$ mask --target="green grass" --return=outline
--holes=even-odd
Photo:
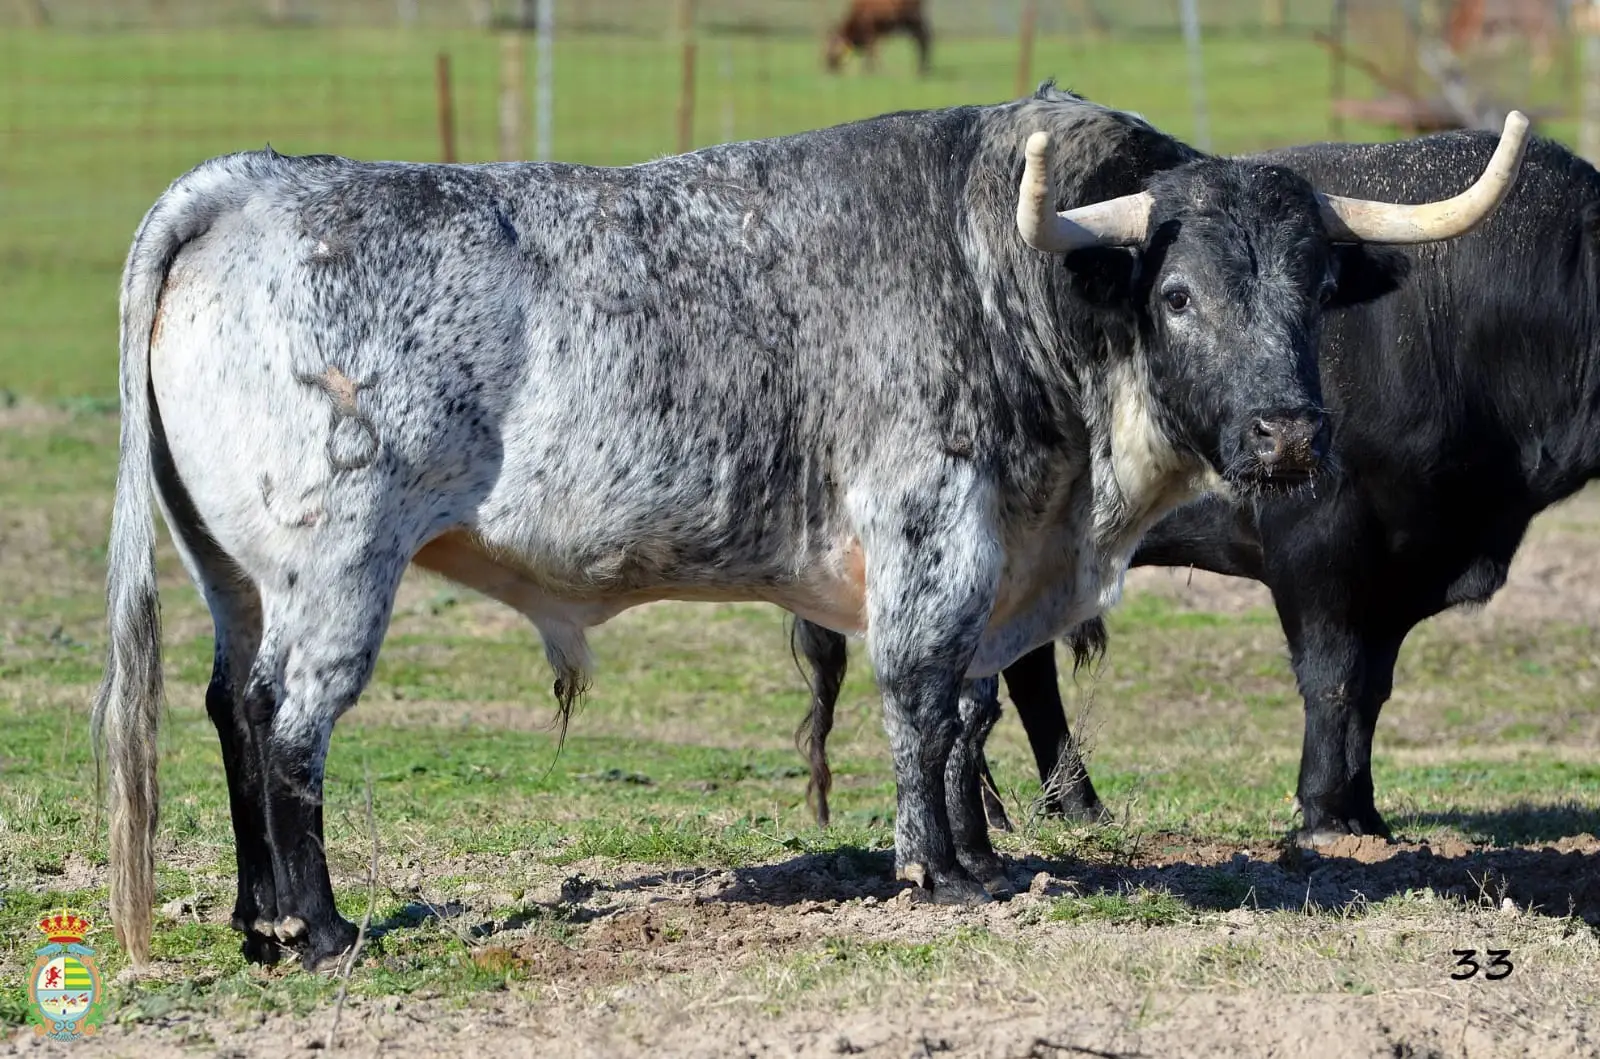
[[[1183,922],[1192,915],[1188,907],[1172,895],[1153,890],[1128,894],[1106,893],[1056,899],[1047,914],[1051,921],[1074,923],[1085,922],[1100,922],[1115,926],[1135,925],[1149,927],[1167,926]]]
[[[460,158],[483,161],[496,156],[498,40],[484,33],[242,28],[229,31],[79,32],[9,29],[0,38],[0,321],[0,390],[47,398],[115,395],[116,278],[139,216],[171,180],[208,156],[270,144],[285,153],[331,152],[366,158],[433,159],[439,157],[432,65],[439,49],[453,56]],[[825,77],[811,39],[729,36],[702,43],[695,142],[777,135],[899,109],[991,102],[1012,96],[1016,47],[1007,39],[942,42],[934,76],[925,81],[910,76],[909,49],[889,47],[881,74]],[[571,35],[556,44],[555,151],[559,159],[607,164],[629,163],[671,152],[675,144],[680,52],[667,41]],[[1237,152],[1327,137],[1327,59],[1307,38],[1220,35],[1206,43],[1207,86],[1216,149]],[[1137,111],[1182,137],[1194,131],[1184,54],[1177,37],[1143,35],[1107,43],[1045,37],[1038,44],[1034,70],[1100,100]],[[1539,86],[1536,102],[1561,91],[1554,81]],[[1384,129],[1351,127],[1352,137],[1383,136]]]

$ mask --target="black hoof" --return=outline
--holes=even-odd
[[[1016,895],[1016,890],[1009,877],[1003,874],[981,877],[981,883],[985,890],[995,901],[1004,902],[1008,901]]]
[[[349,955],[353,944],[352,940],[352,945],[336,952],[331,952],[319,954],[309,951],[303,954],[301,960],[302,968],[309,973],[324,973],[340,971]]]
[[[1347,837],[1374,837],[1392,841],[1392,831],[1376,808],[1362,808],[1347,812],[1320,811],[1314,806],[1305,812],[1302,826],[1296,836],[1296,842],[1304,848],[1313,848],[1331,843]]]
[[[337,967],[354,944],[358,935],[358,928],[335,913],[323,921],[293,915],[281,917],[269,925],[264,923],[257,925],[271,930],[270,937],[255,932],[247,937],[258,937],[275,948],[280,956],[292,951],[300,956],[302,967],[308,971],[324,971]]]
[[[932,892],[933,903],[940,905],[959,906],[971,906],[987,903],[993,900],[989,892],[984,886],[963,871],[939,874],[935,876]]]
[[[242,954],[248,963],[266,966],[275,966],[283,958],[283,949],[273,934],[271,922],[258,916],[245,916],[236,912],[232,918],[231,928],[243,936],[241,947]]]
[[[1013,896],[1015,892],[1001,859],[993,854],[978,854],[974,855],[959,856],[960,863],[968,875],[979,881],[986,893],[998,900],[1006,900]]]
[[[305,970],[315,972],[337,968],[355,944],[359,930],[352,924],[335,914],[330,921],[307,933],[305,942],[300,949],[302,966]]]
[[[270,967],[279,963],[283,956],[283,949],[276,940],[253,932],[245,932],[240,950],[246,961],[251,964]]]
[[[916,900],[931,900],[933,904],[948,905],[971,905],[985,903],[992,899],[986,889],[958,865],[946,871],[933,871],[921,862],[897,867],[896,877],[914,883],[917,889],[913,891]]]
[[[1098,825],[1113,822],[1113,814],[1096,797],[1086,801],[1069,795],[1045,800],[1043,808],[1044,815],[1059,818],[1067,822]]]

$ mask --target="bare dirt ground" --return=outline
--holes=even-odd
[[[1600,1054],[1600,941],[1573,916],[1600,923],[1600,839],[1587,835],[1536,848],[1483,849],[1450,842],[1436,847],[1355,838],[1314,855],[1269,845],[1196,844],[1181,836],[1152,834],[1122,867],[1026,858],[1012,861],[1017,898],[969,910],[927,906],[888,879],[888,854],[810,855],[747,869],[662,871],[646,866],[533,867],[524,913],[501,918],[469,901],[442,912],[478,966],[508,973],[507,988],[469,997],[351,998],[340,1019],[336,1051],[353,1055],[643,1056],[648,1055],[827,1056],[1575,1056]],[[51,1046],[24,1033],[11,1046],[18,1055],[304,1056],[324,1049],[333,1013],[322,1009],[306,1019],[263,1013],[232,1021],[182,1016],[121,1028],[88,1042]],[[1060,904],[1086,894],[1133,894],[1131,909],[1165,892],[1197,911],[1156,928],[1101,918],[1061,921]],[[1450,981],[1452,948],[1512,949],[1518,970],[1502,983]],[[518,873],[515,864],[432,865],[439,874],[472,868],[501,877]],[[965,937],[967,955],[947,957],[940,941]],[[381,939],[367,960],[384,961]]]

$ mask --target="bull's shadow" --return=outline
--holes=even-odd
[[[1600,834],[1600,807],[1567,803],[1555,805],[1520,804],[1490,811],[1446,811],[1402,816],[1399,821],[1401,832],[1439,827],[1447,827],[1478,840],[1498,845],[1509,845],[1521,843],[1554,842],[1573,836]]]
[[[1600,927],[1600,840],[1580,832],[1557,848],[1473,848],[1461,855],[1441,855],[1425,844],[1367,845],[1354,857],[1266,847],[1219,862],[1195,858],[1156,865],[1110,866],[1076,860],[1030,856],[1006,858],[1013,882],[1023,890],[1042,873],[1046,877],[1033,884],[1048,897],[1082,897],[1148,890],[1165,891],[1197,911],[1339,909],[1364,902],[1372,903],[1427,888],[1442,897],[1496,905],[1508,897],[1520,908],[1555,916],[1575,915]],[[891,900],[910,885],[892,879],[892,852],[842,846],[827,853],[809,853],[780,862],[732,869],[732,881],[697,899],[782,907],[818,901],[861,899]],[[652,873],[596,887],[600,890],[662,890],[665,898],[676,889],[671,884],[693,875],[720,876],[716,870]]]

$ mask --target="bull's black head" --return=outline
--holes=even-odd
[[[1313,187],[1285,168],[1206,159],[1161,174],[1149,182],[1148,237],[1142,246],[1078,250],[1065,258],[1080,293],[1104,306],[1132,314],[1141,342],[1140,361],[1161,426],[1174,441],[1205,457],[1224,478],[1253,488],[1302,483],[1321,467],[1329,451],[1329,428],[1322,406],[1316,358],[1323,312],[1375,298],[1396,288],[1405,274],[1406,258],[1381,248],[1332,241]]]
[[[1402,205],[1324,195],[1286,168],[1235,160],[1199,158],[1155,172],[1140,192],[1055,212],[1049,134],[1039,131],[1028,139],[1017,211],[1018,230],[1034,249],[1062,253],[1080,294],[1129,318],[1139,339],[1139,351],[1117,376],[1169,438],[1203,457],[1224,477],[1248,486],[1267,487],[1303,482],[1320,468],[1328,452],[1328,428],[1322,408],[1316,356],[1323,313],[1327,310],[1372,299],[1399,286],[1405,260],[1381,247],[1450,239],[1481,223],[1507,195],[1520,167],[1528,122],[1512,111],[1500,144],[1480,180],[1459,195],[1438,202]]]

